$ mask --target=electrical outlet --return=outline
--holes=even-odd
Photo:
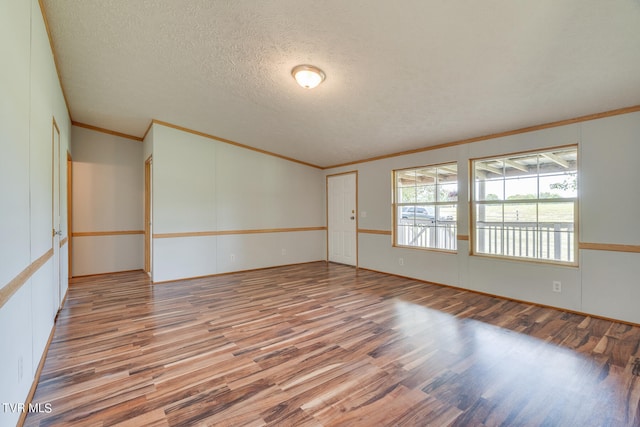
[[[283,256],[286,256],[287,252],[286,249],[283,248],[282,251],[281,250]]]
[[[562,286],[560,281],[553,281],[553,292],[558,292],[558,293],[562,292]]]
[[[404,261],[403,258],[399,258],[398,261],[400,266],[404,265]]]
[[[230,260],[231,262],[235,262],[235,254],[230,254]]]

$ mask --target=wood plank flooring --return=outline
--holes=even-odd
[[[32,402],[51,405],[51,413],[29,413],[25,425],[116,426],[428,426],[640,426],[640,328],[627,325],[505,300],[340,265],[321,262],[150,286],[144,273],[120,273],[73,280]]]

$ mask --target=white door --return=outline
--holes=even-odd
[[[357,262],[357,244],[356,240],[357,226],[356,185],[356,173],[349,173],[347,174],[329,176],[327,182],[328,206],[328,255],[329,261],[356,266]]]
[[[61,296],[60,263],[60,239],[61,235],[60,212],[60,132],[55,120],[53,120],[52,131],[52,229],[53,267],[53,309],[54,317],[60,308]]]

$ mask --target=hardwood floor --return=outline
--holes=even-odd
[[[256,426],[403,426],[640,426],[640,328],[501,299],[339,265],[320,262],[151,286],[142,272],[113,274],[73,280],[32,402],[51,405],[51,413],[30,413],[24,425],[137,426],[241,425]]]

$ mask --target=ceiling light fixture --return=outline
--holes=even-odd
[[[324,81],[326,76],[323,71],[316,67],[311,65],[298,65],[292,69],[291,73],[294,78],[301,87],[308,89],[314,88]]]

